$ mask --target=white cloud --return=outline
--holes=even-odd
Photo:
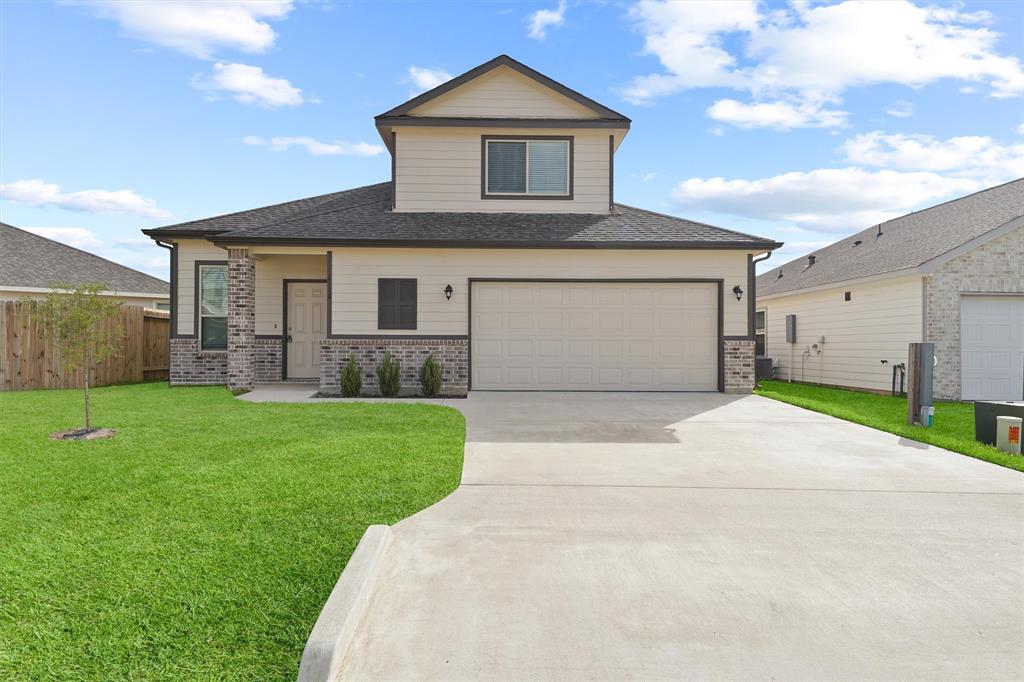
[[[51,206],[68,210],[100,214],[121,213],[131,213],[154,218],[163,219],[169,217],[170,213],[158,207],[154,200],[140,196],[133,189],[111,190],[94,189],[67,193],[62,192],[60,186],[37,179],[17,181],[0,185],[0,199],[36,206]]]
[[[415,66],[409,66],[408,73],[408,81],[412,83],[417,93],[426,91],[434,88],[452,79],[453,75],[442,69],[433,69]]]
[[[841,232],[864,227],[901,215],[911,210],[980,189],[985,184],[977,179],[947,177],[931,172],[902,172],[891,170],[871,171],[853,167],[787,173],[757,180],[714,178],[692,178],[678,183],[672,192],[672,198],[681,209],[701,210],[765,220],[782,221],[807,230],[822,232]]]
[[[826,109],[822,104],[810,102],[798,102],[792,103],[780,101],[744,103],[733,99],[722,99],[713,103],[706,112],[712,119],[744,128],[761,128],[766,127],[782,130],[810,127],[836,127],[845,126],[848,112],[831,109]]]
[[[916,88],[943,79],[956,79],[972,85],[985,84],[994,98],[1024,95],[1024,69],[1018,57],[998,52],[999,34],[980,24],[986,18],[978,13],[962,13],[956,7],[939,9],[918,6],[906,0],[886,2],[845,2],[823,5],[796,2],[783,9],[749,0],[740,3],[641,1],[629,12],[644,37],[644,51],[659,58],[664,71],[634,78],[621,92],[625,100],[645,104],[660,96],[698,87],[727,87],[750,93],[754,101],[749,107],[771,101],[837,104],[846,89],[888,82]],[[812,116],[805,119],[809,125],[821,125],[821,119]]]
[[[293,8],[293,0],[236,0],[226,1],[204,0],[185,1],[165,0],[150,2],[139,0],[96,0],[88,3],[101,16],[116,21],[125,34],[133,38],[172,49],[194,57],[209,59],[221,48],[240,50],[249,53],[263,53],[275,43],[276,34],[268,22],[285,18]]]
[[[890,116],[900,118],[904,118],[911,117],[914,113],[914,103],[904,100],[899,100],[885,108],[885,113]]]
[[[1019,134],[1024,135],[1024,123],[1022,123],[1017,126],[1016,131]]]
[[[656,177],[656,174],[652,172],[651,172],[641,174],[637,173],[630,173],[629,177],[640,180],[641,182],[646,183],[652,180]]]
[[[242,140],[245,145],[266,147],[274,151],[283,152],[294,146],[304,147],[310,155],[329,155],[369,157],[376,156],[384,152],[383,146],[361,142],[354,143],[342,141],[321,142],[307,136],[294,136],[274,137],[269,140],[258,136],[247,136]]]
[[[82,250],[96,249],[102,247],[103,243],[94,232],[83,228],[67,227],[26,227],[25,230],[52,240],[66,244]]]
[[[928,135],[891,134],[875,131],[850,137],[841,147],[846,159],[854,164],[904,170],[947,172],[953,175],[975,177],[985,180],[988,185],[1024,176],[1024,143],[1003,144],[987,136],[961,136],[940,140]]]
[[[269,76],[259,67],[236,63],[218,63],[213,65],[213,72],[207,75],[194,77],[191,84],[197,89],[212,92],[226,92],[239,102],[271,108],[301,105],[305,100],[300,88],[292,86],[286,79]]]
[[[528,36],[533,39],[542,40],[546,37],[547,28],[560,26],[564,24],[565,15],[567,4],[565,0],[560,0],[556,9],[542,9],[535,12],[530,15],[527,20],[528,26]]]

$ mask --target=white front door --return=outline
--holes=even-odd
[[[320,363],[320,343],[326,336],[326,282],[288,282],[287,293],[287,377],[291,379],[300,378],[318,378]]]
[[[718,386],[718,289],[715,283],[551,282],[475,282],[472,293],[472,388],[476,390],[684,391],[716,391]]]
[[[961,400],[1021,400],[1024,393],[1024,296],[1016,295],[988,296],[980,295],[966,295],[961,300]]]

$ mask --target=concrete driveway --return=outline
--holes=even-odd
[[[475,393],[458,405],[468,419],[463,485],[444,501],[396,525],[377,582],[343,665],[343,679],[840,679],[1024,679],[1024,476],[1013,471],[755,396],[736,398],[715,394],[555,394]]]

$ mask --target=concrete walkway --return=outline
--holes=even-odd
[[[763,398],[697,394],[554,394],[476,393],[456,404],[467,416],[468,434],[462,487],[440,503],[396,525],[379,578],[342,668],[343,679],[930,679],[1023,679],[1024,668],[1024,476],[1016,472]]]

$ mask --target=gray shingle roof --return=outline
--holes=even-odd
[[[74,284],[103,282],[111,291],[166,295],[170,292],[168,283],[159,279],[84,251],[45,238],[4,223],[0,223],[0,286],[47,288],[58,282],[68,282]]]
[[[387,182],[338,193],[214,218],[144,231],[154,237],[190,234],[199,229],[209,229],[217,242],[286,242],[372,244],[387,245],[519,246],[584,247],[588,246],[724,248],[729,247],[776,248],[779,244],[767,239],[619,204],[610,215],[581,214],[471,213],[404,213],[391,211],[391,183]]]
[[[1019,217],[1024,216],[1024,178],[1022,178],[926,209],[903,216],[869,228],[812,253],[816,262],[808,268],[809,257],[804,256],[777,267],[759,276],[757,280],[758,295],[770,295],[896,271],[921,265]]]

